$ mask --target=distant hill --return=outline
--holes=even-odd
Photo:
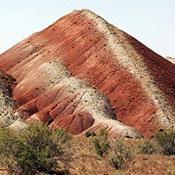
[[[167,57],[165,58],[175,64],[175,58],[171,57]]]

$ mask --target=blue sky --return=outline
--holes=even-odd
[[[160,54],[164,56],[175,56],[175,0],[0,0],[0,52],[2,52],[34,32],[38,31],[46,27],[62,16],[70,12],[75,9],[87,8],[95,12],[104,18],[111,23],[127,32],[138,39],[152,49]]]

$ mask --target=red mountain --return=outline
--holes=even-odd
[[[36,120],[40,120],[48,123],[51,128],[62,127],[74,134],[90,131],[95,131],[107,127],[111,134],[115,136],[136,137],[140,136],[136,129],[143,135],[147,137],[151,136],[158,130],[175,126],[175,65],[160,56],[128,34],[106,22],[105,20],[88,10],[75,11],[63,17],[47,28],[32,35],[0,55],[0,69],[16,79],[17,84],[13,92],[13,99],[17,102],[18,110],[26,121]]]

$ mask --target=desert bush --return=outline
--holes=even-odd
[[[93,132],[86,132],[85,135],[87,137],[93,137],[97,135]]]
[[[27,175],[34,174],[37,172],[43,172],[48,173],[53,171],[56,167],[57,163],[56,156],[60,156],[63,151],[62,143],[64,143],[68,138],[67,133],[59,129],[53,132],[46,126],[39,123],[32,124],[25,130],[21,133],[18,133],[12,130],[6,129],[0,129],[0,154],[1,158],[0,162],[8,166],[10,170],[14,171],[18,171],[18,173]]]
[[[132,158],[133,154],[131,150],[128,146],[125,145],[123,140],[118,140],[113,146],[113,151],[110,157],[110,159],[113,165],[118,169],[122,168],[126,162],[130,160]]]
[[[146,154],[151,154],[156,153],[160,150],[159,149],[157,145],[154,141],[148,140],[144,140],[143,142],[138,145],[138,149],[139,153]]]
[[[108,139],[108,135],[106,130],[105,129],[101,129],[99,134],[93,137],[93,142],[95,146],[96,151],[98,155],[103,156],[107,153],[110,147]]]
[[[164,154],[169,155],[175,155],[175,130],[173,129],[168,129],[170,130],[166,130],[162,132],[160,132],[155,135],[155,139],[157,142],[162,148]]]

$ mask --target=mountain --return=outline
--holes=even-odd
[[[165,57],[166,59],[175,64],[175,58],[171,57]]]
[[[108,128],[109,132],[112,136],[139,138],[141,134],[146,137],[151,137],[156,131],[165,129],[170,127],[174,127],[175,123],[175,65],[171,63],[144,45],[128,34],[110,24],[100,17],[89,10],[77,10],[63,17],[42,31],[35,33],[0,55],[0,69],[11,76],[16,79],[16,85],[13,91],[13,99],[17,107],[16,111],[28,122],[35,120],[40,120],[48,124],[50,128],[54,129],[58,127],[62,127],[73,134],[78,134],[93,131],[97,131],[103,128]]]

